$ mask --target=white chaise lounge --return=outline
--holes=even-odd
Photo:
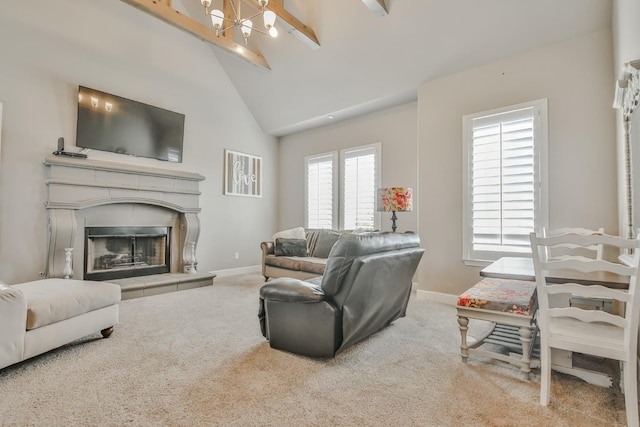
[[[119,286],[112,283],[80,280],[47,279],[10,286],[0,283],[0,369],[51,350],[78,339],[100,331],[105,338],[111,335],[114,325],[118,323],[121,291]]]

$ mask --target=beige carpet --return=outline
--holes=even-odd
[[[121,322],[110,339],[92,337],[0,371],[0,426],[422,426],[608,426],[625,424],[624,400],[619,391],[597,387],[568,376],[553,374],[552,405],[544,409],[538,405],[539,379],[535,374],[532,381],[525,381],[517,369],[502,362],[476,358],[464,365],[459,358],[459,335],[454,308],[412,297],[407,316],[331,360],[314,360],[271,349],[260,333],[257,318],[258,290],[263,278],[256,274],[216,280],[213,286],[121,302]]]

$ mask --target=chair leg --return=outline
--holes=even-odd
[[[458,320],[461,336],[461,355],[463,363],[466,363],[468,359],[468,355],[467,334],[469,319],[466,317],[458,316]]]
[[[550,401],[550,393],[551,371],[551,349],[545,345],[547,343],[541,342],[540,354],[541,358],[541,365],[540,369],[541,375],[541,382],[540,405],[543,406],[547,406]]]
[[[639,427],[638,397],[637,388],[637,365],[634,357],[632,361],[623,363],[623,376],[624,384],[625,402],[627,422],[627,427]]]

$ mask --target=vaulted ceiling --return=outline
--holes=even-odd
[[[266,133],[281,136],[416,99],[417,88],[423,82],[599,30],[611,27],[611,0],[605,0],[323,0],[271,0],[270,4],[279,16],[276,26],[280,31],[276,39],[256,33],[251,36],[247,48],[258,53],[256,61],[251,53],[244,56],[233,53],[234,46],[243,46],[242,37],[237,37],[231,49],[216,42],[210,44],[212,52],[219,60],[257,121]],[[167,6],[202,25],[209,37],[215,34],[199,0],[122,0],[140,8],[146,3]],[[306,24],[321,46],[313,46],[307,35],[300,36]],[[213,6],[222,7],[222,0],[213,0]],[[298,38],[287,33],[297,27]],[[381,6],[386,6],[387,13],[380,17]],[[259,65],[262,56],[267,66]],[[160,18],[170,21],[174,16]],[[252,6],[246,4],[247,14]]]

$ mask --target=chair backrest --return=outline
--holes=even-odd
[[[582,256],[595,259],[603,259],[603,245],[601,244],[582,247],[567,243],[563,243],[547,249],[547,254],[549,258],[565,258],[575,256]],[[574,227],[572,228],[567,227],[550,230],[542,229],[542,237],[547,237],[564,234],[576,234],[585,235],[604,234],[604,228],[600,228],[596,230]]]
[[[640,300],[636,282],[640,263],[640,239],[631,240],[599,233],[593,234],[568,233],[545,237],[539,237],[531,232],[530,236],[535,272],[539,307],[538,318],[541,334],[547,334],[550,318],[572,318],[584,323],[600,322],[624,328],[625,349],[637,345],[638,315],[638,307]],[[600,245],[614,248],[619,251],[626,249],[634,249],[633,265],[629,266],[600,259],[592,259],[584,257],[569,257],[555,258],[549,257],[549,249],[559,245],[567,245],[578,248]],[[624,303],[624,313],[617,315],[598,310],[586,310],[579,307],[569,307],[557,302],[560,295],[575,295],[587,298],[609,298]],[[629,277],[629,290],[614,289],[600,285],[583,285],[575,283],[578,275],[587,273],[593,278],[604,278],[608,275]]]

